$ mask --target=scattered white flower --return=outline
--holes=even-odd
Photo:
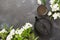
[[[1,33],[3,33],[8,32],[4,29],[2,29],[0,32]]]
[[[27,23],[23,26],[22,27],[22,28],[18,30],[15,31],[15,34],[20,34],[21,35],[23,31],[33,26],[31,25],[33,24]]]
[[[50,0],[50,4],[53,4],[55,0]]]
[[[15,32],[15,34],[19,34],[17,29]]]
[[[10,35],[14,35],[15,33],[15,29],[12,29],[10,33]]]
[[[60,19],[60,13],[57,13],[57,14]]]
[[[32,24],[28,23],[26,23],[26,26],[32,27]]]
[[[48,13],[48,16],[52,15],[52,12],[50,10]]]
[[[21,35],[23,31],[33,26],[31,25],[33,24],[27,23],[20,29],[17,29],[15,32],[15,29],[12,29],[10,33],[7,37],[6,40],[11,40],[13,37],[13,35],[17,34]]]
[[[13,38],[12,35],[8,35],[6,39],[7,40],[11,40]]]
[[[41,0],[37,0],[37,2],[40,6],[42,4]]]
[[[57,13],[54,13],[53,16],[54,19],[57,19],[58,16]]]
[[[33,24],[27,23],[20,29],[15,31],[16,34],[22,34],[23,31],[33,26],[31,25]]]
[[[50,6],[52,10],[52,12],[55,11],[53,12],[60,10],[59,5],[58,4],[59,0],[56,1],[58,2],[54,3],[56,0],[50,0],[49,4],[50,2]],[[60,13],[54,13],[52,17],[54,17],[54,19],[57,19],[59,17],[60,19]],[[51,15],[49,14],[48,14],[49,16]]]
[[[52,9],[52,11],[56,11],[59,10],[58,4],[53,4],[55,5],[50,5],[50,6]]]
[[[21,28],[20,31],[21,32],[20,35],[24,30],[24,28]]]
[[[25,30],[22,30],[23,28],[19,30],[18,29],[18,34],[23,34],[21,33]]]
[[[27,22],[23,28],[25,29],[29,29],[28,28],[32,27],[32,24],[28,23]]]
[[[11,33],[7,36],[6,40],[11,40],[12,39],[14,34],[15,34],[15,29],[13,29],[9,32]]]
[[[20,34],[21,35],[24,30],[23,28],[20,29],[15,31],[15,34]]]

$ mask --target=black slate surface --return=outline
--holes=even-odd
[[[53,26],[52,31],[51,37],[40,37],[39,40],[60,40],[60,28],[58,24],[57,25],[56,21],[52,21]],[[58,22],[58,21],[57,20],[57,22]]]

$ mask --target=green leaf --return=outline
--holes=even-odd
[[[38,39],[34,33],[35,32],[32,32],[29,37],[29,40],[37,40]]]
[[[8,31],[8,33],[12,30],[14,26],[12,25],[11,27],[7,29]]]
[[[58,4],[59,6],[60,9],[60,0],[59,0]]]
[[[19,35],[20,34],[15,34],[12,39],[13,40],[22,40],[24,38]]]
[[[12,25],[9,30],[11,31],[13,29],[13,25]]]
[[[23,31],[22,35],[23,37],[27,37],[31,34],[29,33],[33,30],[30,28],[28,29]]]
[[[33,40],[38,40],[39,37],[37,37]]]
[[[5,40],[8,34],[9,33],[0,33],[0,38],[1,36],[2,40]]]
[[[55,0],[54,3],[55,4],[59,1],[57,0]]]
[[[9,29],[8,28],[7,24],[5,24],[3,25],[5,29]]]
[[[46,0],[41,0],[44,6],[45,4],[46,6]]]

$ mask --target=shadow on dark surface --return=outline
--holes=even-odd
[[[41,34],[38,40],[60,40],[60,27],[58,25],[60,24],[55,23],[58,22],[59,18],[57,21],[55,20],[56,21],[52,21],[52,25],[53,25],[51,37],[46,36],[42,37]],[[38,37],[39,35],[38,34],[40,33],[36,32],[35,33]]]

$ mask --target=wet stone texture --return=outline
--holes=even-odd
[[[36,11],[38,5],[37,4],[36,0],[0,0],[0,25],[1,25],[5,23],[9,26],[10,25],[12,24],[15,25],[15,29],[16,28],[18,24],[18,27],[20,27],[26,23],[26,22],[30,22],[30,23],[34,24],[35,20],[35,18],[33,17],[35,17],[37,12]],[[58,21],[53,21],[53,26],[54,24],[53,29],[53,34],[51,38],[47,39],[48,40],[60,40],[60,20],[56,20]],[[50,7],[49,9],[49,5],[48,1],[50,0],[47,0],[47,4],[46,2],[47,5],[46,5],[49,11]],[[42,39],[41,40],[43,39],[43,40],[46,40],[44,39],[42,37]],[[2,28],[2,27],[1,26],[1,28]]]

